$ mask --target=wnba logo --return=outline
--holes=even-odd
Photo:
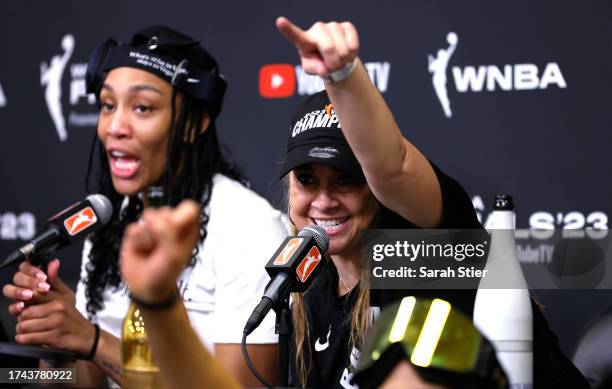
[[[64,225],[68,233],[73,236],[84,230],[90,226],[96,223],[97,219],[92,207],[88,207],[83,209],[79,212],[64,221]]]
[[[281,252],[274,261],[272,265],[283,265],[287,264],[301,244],[304,238],[291,238],[287,243]]]
[[[60,141],[65,142],[68,136],[66,129],[65,120],[63,113],[61,101],[62,91],[61,87],[64,70],[73,52],[75,41],[74,36],[70,34],[66,34],[62,40],[61,45],[64,52],[52,57],[48,64],[43,61],[40,66],[41,76],[40,80],[41,86],[45,88],[45,99],[49,112],[57,131]]]
[[[61,41],[61,46],[63,53],[54,55],[48,62],[42,62],[40,66],[40,85],[44,88],[45,102],[59,138],[62,143],[68,140],[67,123],[74,127],[89,127],[97,125],[98,112],[90,109],[95,103],[95,95],[86,93],[86,83],[85,79],[87,63],[72,63],[68,66],[68,62],[72,56],[75,46],[75,37],[71,34],[66,34]],[[87,112],[78,112],[70,111],[66,120],[62,98],[62,84],[66,67],[68,67],[70,76],[69,99],[70,106],[76,106],[84,97],[87,101],[88,107]]]
[[[321,254],[319,250],[315,245],[309,251],[296,270],[296,273],[301,282],[304,283],[309,277],[316,268],[321,260]]]
[[[524,90],[546,89],[551,85],[556,85],[560,90],[568,87],[559,66],[556,62],[548,62],[541,73],[537,65],[532,63],[506,64],[501,67],[494,65],[488,65],[457,67],[452,67],[452,74],[456,90],[459,93],[488,91],[493,92],[497,90],[505,91]],[[449,32],[446,37],[448,47],[439,49],[435,56],[428,54],[428,72],[432,74],[432,82],[435,93],[446,117],[449,118],[453,115],[447,89],[447,70],[449,62],[459,44],[459,36],[454,32]]]

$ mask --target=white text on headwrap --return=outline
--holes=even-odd
[[[143,66],[148,67],[154,70],[161,72],[168,77],[172,77],[176,69],[176,64],[170,63],[156,56],[152,56],[133,51],[129,53],[130,58],[135,58],[137,63]]]

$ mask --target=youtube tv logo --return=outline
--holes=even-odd
[[[296,86],[296,79],[294,65],[288,64],[268,64],[261,67],[259,74],[259,92],[262,97],[269,98],[284,98],[292,96],[295,92]]]

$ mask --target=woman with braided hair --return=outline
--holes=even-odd
[[[150,27],[136,33],[128,44],[121,44],[109,38],[93,55],[88,66],[88,90],[97,96],[100,108],[96,142],[100,160],[97,192],[104,194],[112,201],[114,212],[111,221],[87,240],[84,250],[81,277],[75,294],[58,277],[59,260],[50,261],[47,274],[24,262],[11,284],[4,287],[4,295],[16,301],[8,310],[18,318],[16,341],[23,344],[41,344],[76,352],[78,356],[94,363],[79,362],[79,384],[99,387],[104,374],[116,382],[121,383],[120,330],[129,305],[129,293],[119,271],[119,251],[126,226],[139,219],[147,202],[146,191],[150,186],[163,186],[166,204],[174,206],[189,198],[199,205],[198,244],[178,277],[177,286],[191,322],[200,339],[241,383],[248,385],[256,382],[244,363],[240,350],[242,328],[269,279],[264,269],[265,262],[287,233],[282,214],[245,186],[240,175],[223,157],[214,122],[220,112],[226,85],[215,60],[196,40],[166,27]],[[274,332],[274,318],[271,314],[261,327],[249,337],[249,350],[260,370],[269,377],[275,377],[276,339]],[[241,236],[239,241],[232,240],[231,236]]]

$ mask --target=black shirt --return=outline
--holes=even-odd
[[[337,296],[338,284],[338,275],[335,267],[330,260],[304,295],[305,309],[309,325],[304,354],[304,359],[310,367],[306,386],[310,388],[358,388],[352,382],[352,373],[359,359],[359,351],[349,346],[351,312],[359,294],[359,288],[355,287],[351,292],[343,296]],[[586,381],[560,349],[556,338],[539,309],[534,305],[534,387],[581,388],[589,387]],[[443,204],[443,214],[439,229],[483,229],[478,221],[469,196],[458,182],[445,174],[432,164],[440,185]],[[371,290],[371,315],[376,315],[380,308],[408,295],[445,299],[472,318],[476,290],[452,290]],[[385,207],[381,207],[378,228],[393,229],[412,229],[418,227]],[[295,365],[295,345],[292,341],[290,368],[290,386],[300,386]]]
[[[335,267],[331,261],[325,264],[323,269],[304,297],[306,314],[308,318],[309,328],[307,343],[308,347],[304,348],[304,360],[308,363],[310,357],[312,358],[308,378],[307,388],[351,388],[350,380],[352,376],[348,367],[356,365],[359,357],[356,350],[349,350],[350,324],[350,315],[356,302],[359,291],[357,287],[345,296],[337,296],[338,275]],[[292,380],[291,385],[300,386],[296,374],[291,374]],[[356,353],[351,364],[350,358],[351,352]],[[292,369],[292,373],[296,370]]]
[[[311,361],[307,384],[308,388],[357,388],[351,383],[353,370],[359,360],[359,350],[349,347],[351,313],[356,302],[359,291],[358,286],[345,296],[337,296],[338,276],[334,263],[328,262],[323,270],[304,295],[305,308],[309,325],[307,340],[308,347],[304,348],[304,359],[308,365]],[[459,183],[445,174],[432,164],[438,178],[442,194],[443,206],[442,220],[438,228],[453,229],[482,229],[468,195]],[[371,314],[376,315],[380,305],[386,305],[406,295],[414,295],[433,296],[446,299],[457,306],[471,312],[475,296],[475,290],[445,290],[441,291],[417,290],[371,290]],[[383,229],[413,229],[418,227],[382,205],[377,227]],[[295,347],[290,365],[290,385],[299,386],[295,365]]]

